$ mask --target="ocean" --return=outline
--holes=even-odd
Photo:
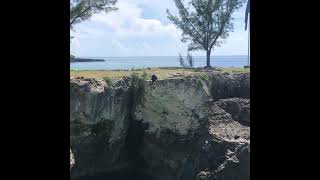
[[[103,62],[80,62],[70,63],[70,69],[75,70],[104,70],[127,69],[137,68],[158,67],[180,67],[179,58],[178,56],[142,56],[140,57],[78,57],[81,58],[104,59],[107,61]],[[238,55],[234,56],[211,56],[211,66],[218,67],[242,67],[248,65],[248,56],[244,55]],[[194,56],[194,67],[204,67],[206,64],[206,56]]]

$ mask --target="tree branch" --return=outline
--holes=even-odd
[[[187,22],[198,35],[201,40],[204,40],[202,39],[203,37],[201,35],[196,29],[190,21],[188,17],[185,15],[187,11],[181,2],[181,8],[183,11],[184,12],[180,14],[185,18],[185,19]],[[203,46],[205,46],[203,42],[202,43],[200,42],[196,39],[197,42]],[[192,32],[192,31],[189,32],[193,35],[192,36],[196,37]]]
[[[217,35],[213,41],[210,46],[210,50],[211,50],[213,46],[216,42],[220,35],[221,35],[224,28],[224,27],[228,21],[231,16],[232,11],[229,11],[228,15],[227,13],[227,18],[223,21],[222,26],[220,29],[219,33]]]
[[[78,18],[81,18],[83,14],[90,10],[90,9],[97,8],[101,8],[107,5],[108,3],[108,1],[105,2],[105,3],[98,5],[92,5],[90,0],[89,5],[89,6],[81,12],[74,17],[70,23],[70,26],[72,26]]]
[[[83,14],[89,10],[90,10],[91,6],[89,5],[87,8],[75,16],[70,23],[70,26],[74,25],[73,24],[76,20],[76,19],[80,18]]]

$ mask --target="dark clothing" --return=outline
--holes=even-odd
[[[152,87],[150,88],[154,89],[155,88],[154,85],[157,80],[158,82],[158,80],[157,76],[153,75],[152,75],[150,84]]]
[[[157,76],[153,75],[152,74],[151,81],[153,82],[158,81],[158,80]]]

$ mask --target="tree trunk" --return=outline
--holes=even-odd
[[[207,59],[207,63],[206,68],[211,68],[210,62],[210,58],[211,50],[207,50],[206,53]]]

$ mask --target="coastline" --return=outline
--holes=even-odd
[[[80,58],[73,58],[75,59],[70,59],[70,63],[77,62],[105,62],[105,60],[103,59],[94,59]]]

